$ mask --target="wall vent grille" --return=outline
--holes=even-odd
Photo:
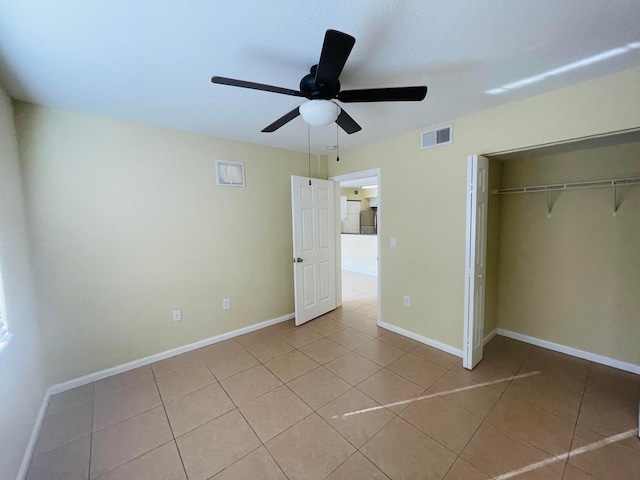
[[[216,168],[216,183],[218,186],[222,186],[245,187],[245,177],[244,162],[236,162],[216,160],[215,162]]]
[[[422,132],[421,135],[421,149],[425,149],[443,145],[450,144],[453,142],[453,125],[446,126]]]

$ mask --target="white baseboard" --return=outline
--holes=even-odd
[[[81,386],[121,373],[162,360],[203,347],[228,339],[282,322],[292,319],[296,316],[292,313],[287,315],[255,324],[179,347],[113,367],[77,378],[51,387],[51,394],[55,394]]]
[[[504,329],[498,328],[497,333],[503,336],[548,349],[608,366],[640,375],[640,365],[633,364],[597,354],[533,337]]]
[[[493,330],[486,335],[485,336],[483,340],[483,345],[485,345],[495,337],[498,332],[498,330],[497,328]]]
[[[461,358],[463,357],[463,351],[446,344],[428,338],[385,322],[379,321],[379,326],[417,341]]]
[[[46,411],[51,396],[81,386],[121,373],[206,346],[263,328],[295,318],[295,314],[291,313],[287,315],[255,324],[179,347],[113,367],[90,374],[65,382],[51,386],[46,392],[31,435],[18,475],[16,480],[23,480],[26,476],[27,472]]]
[[[41,406],[39,411],[28,443],[23,458],[21,465],[16,478],[18,480],[22,480],[26,478],[31,460],[35,447],[41,428],[51,395],[52,395],[50,387],[45,393]]]

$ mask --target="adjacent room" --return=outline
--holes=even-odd
[[[637,1],[366,1],[310,3],[287,0],[222,2],[24,1],[0,4],[0,480],[220,480],[225,479],[638,480],[640,469],[640,7]]]
[[[371,176],[371,172],[355,172],[340,181],[334,177],[330,179],[340,184],[340,243],[342,307],[378,321],[378,252],[379,248],[378,227],[380,196],[377,176]]]

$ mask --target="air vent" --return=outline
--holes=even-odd
[[[224,186],[245,187],[245,181],[244,162],[236,162],[215,160],[216,170],[216,184],[219,186]]]
[[[426,131],[421,133],[421,149],[425,149],[452,143],[452,135],[453,125],[449,125],[444,127],[443,127]]]

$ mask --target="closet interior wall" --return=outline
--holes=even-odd
[[[640,329],[640,293],[640,185],[619,186],[617,215],[613,216],[613,188],[592,188],[551,193],[552,215],[548,219],[546,192],[490,196],[489,212],[487,266],[487,287],[485,333],[498,328],[605,356],[613,359],[640,365],[640,352],[637,333]],[[492,157],[490,166],[491,188],[502,188],[640,176],[640,142],[634,142],[555,153],[509,155],[504,162]]]

